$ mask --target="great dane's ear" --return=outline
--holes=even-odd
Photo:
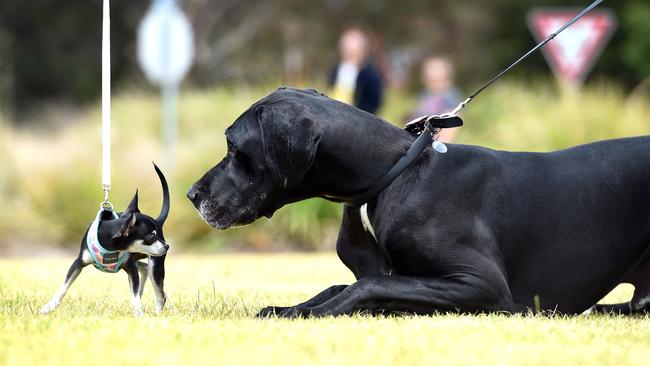
[[[127,215],[131,213],[140,213],[140,211],[138,207],[138,190],[136,190],[135,194],[125,211],[121,214],[123,215]]]
[[[322,130],[305,107],[292,103],[284,102],[260,107],[257,114],[262,136],[262,141],[266,164],[273,180],[276,184],[288,190],[295,188],[302,180],[313,162],[317,148],[322,136]]]

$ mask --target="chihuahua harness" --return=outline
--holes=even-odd
[[[126,250],[120,251],[113,251],[105,249],[100,243],[98,237],[98,227],[104,213],[108,213],[112,214],[106,219],[118,219],[119,215],[114,211],[101,208],[100,209],[88,232],[86,243],[89,251],[93,260],[93,264],[98,270],[109,273],[117,273],[128,256],[128,252]]]

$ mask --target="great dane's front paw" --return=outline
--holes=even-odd
[[[263,308],[256,314],[257,319],[258,318],[280,317],[284,310],[288,308],[284,307],[274,306],[268,306]]]
[[[293,319],[298,318],[306,318],[310,317],[310,312],[308,309],[297,307],[289,307],[284,310],[281,315],[282,317],[287,318]]]
[[[261,318],[277,317],[280,318],[306,318],[310,316],[309,310],[301,308],[297,306],[287,307],[272,306],[268,306],[260,310],[256,316],[256,317]]]

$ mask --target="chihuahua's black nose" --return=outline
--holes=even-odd
[[[187,194],[188,199],[194,203],[196,203],[199,198],[199,191],[194,184],[189,190]]]

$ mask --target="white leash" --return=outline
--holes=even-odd
[[[102,40],[102,165],[102,188],[104,191],[104,200],[101,205],[102,208],[114,208],[108,200],[109,193],[111,188],[111,93],[111,89],[110,84],[111,80],[110,53],[110,0],[103,0],[103,17]]]

